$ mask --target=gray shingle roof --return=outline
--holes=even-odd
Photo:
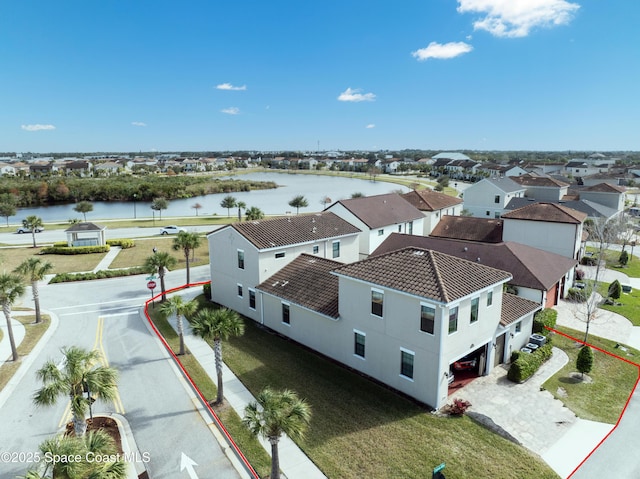
[[[96,231],[100,231],[106,229],[106,226],[99,225],[94,223],[85,222],[83,223],[77,223],[66,229],[65,232],[75,232]]]
[[[406,248],[336,268],[334,273],[437,301],[443,303],[448,303],[482,289],[511,279],[510,273],[435,251],[418,248]]]
[[[501,190],[506,193],[512,193],[525,190],[525,188],[521,185],[512,180],[510,177],[503,177],[501,178],[486,178],[480,181],[485,181],[489,182]]]
[[[370,228],[373,229],[385,226],[403,223],[423,218],[422,212],[409,203],[396,193],[387,194],[342,200],[335,203],[340,204],[348,210]]]

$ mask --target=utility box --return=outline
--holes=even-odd
[[[546,342],[546,337],[542,335],[538,334],[532,334],[529,339],[529,343],[535,344],[539,346],[537,347],[543,346]]]

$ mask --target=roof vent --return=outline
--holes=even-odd
[[[468,251],[468,247],[465,246],[463,249],[464,252]]]
[[[312,232],[315,233],[316,233],[317,228],[315,226],[312,228]]]
[[[283,281],[281,285],[281,287],[282,287],[286,286],[289,282],[287,281]]]
[[[417,251],[414,251],[414,255],[418,256],[422,256],[424,255],[424,251],[419,250],[415,250]]]

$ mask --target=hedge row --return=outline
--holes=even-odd
[[[557,311],[553,309],[549,308],[545,308],[535,314],[533,321],[533,333],[544,334],[545,336],[548,332],[547,328],[555,329],[557,318]]]
[[[147,273],[143,267],[134,267],[134,268],[114,270],[101,270],[97,272],[73,273],[65,273],[57,274],[49,283],[55,283],[80,281],[111,278],[134,275]]]
[[[134,240],[130,239],[112,239],[110,240],[106,240],[106,243],[111,246],[118,246],[122,248],[122,249],[126,249],[131,248],[135,246],[135,244]]]
[[[71,255],[83,254],[100,253],[105,253],[109,251],[110,247],[109,245],[99,246],[90,246],[68,247],[65,242],[65,246],[54,246],[46,247],[41,250],[40,254],[48,254]]]
[[[512,362],[507,376],[512,382],[521,383],[530,378],[540,367],[546,361],[552,357],[552,345],[548,340],[546,344],[535,351],[531,353],[524,353],[520,351],[514,351],[511,356]]]

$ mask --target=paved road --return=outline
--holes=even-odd
[[[34,453],[42,441],[57,432],[64,421],[66,402],[61,400],[51,408],[37,408],[32,405],[32,395],[39,386],[34,373],[48,358],[57,361],[61,358],[60,347],[74,345],[102,350],[107,362],[120,371],[119,390],[120,400],[115,403],[95,403],[93,413],[112,412],[123,414],[130,423],[139,451],[149,455],[148,469],[154,479],[190,478],[187,470],[180,472],[180,459],[183,451],[198,464],[195,469],[199,478],[239,478],[198,412],[181,378],[177,376],[171,362],[155,337],[149,331],[139,314],[140,306],[148,297],[143,281],[136,277],[78,283],[71,283],[41,286],[40,292],[43,308],[53,311],[59,318],[60,323],[56,331],[23,379],[0,408],[0,444],[3,451]],[[7,479],[26,472],[29,464],[13,463],[0,466],[0,476]],[[185,280],[183,271],[168,274],[167,286],[177,285]],[[193,273],[196,278],[206,277],[206,268],[199,267]]]

